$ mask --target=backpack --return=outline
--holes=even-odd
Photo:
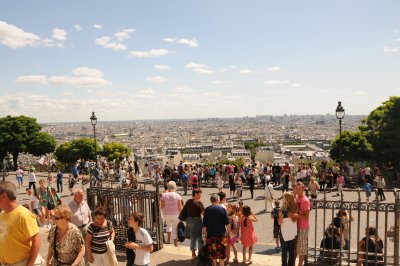
[[[177,229],[178,236],[178,240],[181,242],[184,242],[185,238],[185,226],[183,222],[181,220],[178,224]]]

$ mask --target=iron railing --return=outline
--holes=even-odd
[[[379,201],[377,191],[372,195],[373,201],[362,201],[362,191],[358,188],[357,193],[358,198],[354,201],[344,200],[343,192],[336,200],[327,200],[326,192],[323,199],[313,201],[310,216],[310,229],[308,241],[308,250],[307,261],[309,265],[399,265],[399,250],[400,198],[400,191],[393,189],[394,201],[388,202]],[[337,250],[327,250],[320,247],[321,240],[323,239],[325,230],[331,223],[337,212],[343,210],[347,211],[349,217],[348,229],[349,249],[345,250],[341,247]],[[374,252],[363,251],[360,249],[359,241],[366,236],[365,229],[372,226],[376,228],[377,234],[383,241],[383,253],[378,252],[376,247]],[[378,259],[366,259],[370,257],[382,257]],[[341,219],[341,225],[343,225],[343,220]]]

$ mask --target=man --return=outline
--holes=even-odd
[[[225,209],[226,211],[227,209],[227,204],[226,193],[222,192],[220,192],[217,194],[219,198],[219,205]]]
[[[83,198],[84,198],[84,193],[82,189],[78,188],[74,193],[74,197],[72,201],[68,204],[72,212],[72,216],[70,220],[70,222],[77,226],[81,232],[84,240],[85,238],[86,240],[86,234],[87,228],[89,224],[92,220],[91,213],[91,211],[87,203]]]
[[[188,185],[189,176],[187,172],[185,171],[184,171],[181,177],[181,182],[183,187],[184,193],[184,195],[187,195]]]
[[[0,181],[0,208],[3,210],[0,214],[0,245],[1,249],[0,256],[0,265],[29,266],[33,266],[40,249],[41,241],[35,215],[23,206],[18,204],[16,200],[16,188],[14,184],[8,181]]]
[[[213,194],[210,198],[212,205],[206,208],[204,212],[203,225],[203,236],[208,246],[214,246],[209,255],[213,260],[213,266],[216,266],[219,259],[219,265],[223,266],[225,261],[226,253],[225,251],[227,243],[227,235],[229,236],[230,232],[230,228],[229,223],[227,212],[224,208],[219,205],[218,194]]]
[[[63,183],[62,185],[63,174],[61,170],[59,170],[57,174],[57,193],[62,193],[63,191]]]
[[[304,264],[307,253],[308,236],[309,226],[309,221],[310,203],[309,198],[305,196],[304,191],[304,182],[297,182],[295,188],[295,192],[297,196],[296,200],[296,204],[298,208],[298,214],[296,215],[298,228],[296,253],[299,257],[299,266],[301,266]]]

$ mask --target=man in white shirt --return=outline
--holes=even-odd
[[[29,183],[28,189],[32,189],[31,188],[32,185],[35,192],[36,188],[36,177],[34,171],[29,171],[28,177]]]
[[[264,193],[265,197],[265,211],[266,213],[268,208],[267,207],[269,202],[269,206],[270,205],[272,209],[271,209],[272,211],[274,207],[273,204],[273,198],[274,188],[272,183],[270,181],[265,187]]]

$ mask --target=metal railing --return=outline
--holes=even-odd
[[[356,195],[358,196],[357,200],[353,201],[344,200],[343,192],[336,200],[327,200],[325,192],[323,200],[313,200],[310,215],[310,229],[308,243],[308,250],[307,261],[309,265],[399,265],[399,250],[400,198],[400,191],[393,189],[394,201],[388,202],[379,201],[377,191],[372,195],[373,201],[363,201],[361,195],[362,191],[359,188]],[[348,248],[344,249],[342,244],[339,249],[333,250],[321,248],[320,245],[325,233],[325,229],[332,224],[333,219],[337,216],[338,211],[346,211],[348,216],[346,224],[344,219],[340,219],[341,227],[346,229],[341,231],[339,239],[343,239],[343,232],[345,232],[348,243]],[[369,239],[370,235],[365,230],[370,227],[376,227],[376,233],[381,239],[383,243],[383,249],[380,253],[377,246],[368,252],[368,243],[363,251],[360,245],[360,240],[364,238]]]
[[[119,188],[91,187],[87,189],[87,201],[90,208],[92,210],[99,206],[105,207],[107,214],[107,218],[112,222],[116,232],[115,243],[118,245],[122,245],[127,242],[128,220],[129,216],[134,212],[139,211],[143,213],[145,217],[142,227],[146,229],[152,237],[155,250],[161,249],[163,244],[163,227],[160,213],[159,198],[156,191],[136,190],[130,190]]]

